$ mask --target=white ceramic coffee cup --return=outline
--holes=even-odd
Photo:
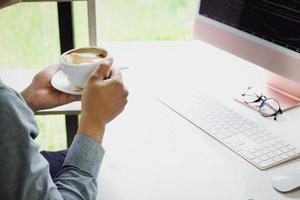
[[[60,65],[61,63],[63,73],[67,76],[68,80],[75,86],[79,88],[84,88],[86,82],[91,73],[95,70],[95,68],[101,65],[102,63],[107,62],[112,59],[108,53],[108,51],[102,48],[96,47],[86,47],[84,48],[79,48],[70,50],[62,54],[60,60]],[[105,55],[105,57],[99,61],[94,63],[74,64],[67,63],[65,59],[66,55],[76,52],[79,52],[84,51],[89,52],[90,49],[95,50],[101,52]]]

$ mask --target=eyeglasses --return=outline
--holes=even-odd
[[[252,104],[256,103],[259,104],[259,111],[263,117],[274,117],[274,120],[277,120],[277,116],[278,114],[282,114],[283,112],[278,101],[277,100],[272,98],[268,98],[260,93],[258,93],[256,89],[253,87],[248,87],[246,91],[242,95],[243,99],[246,104]]]

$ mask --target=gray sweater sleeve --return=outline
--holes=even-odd
[[[97,191],[97,187],[96,178],[103,158],[104,152],[101,146],[92,139],[82,135],[77,135],[74,140],[69,150],[62,169],[53,181],[50,176],[48,163],[38,151],[38,146],[33,139],[38,136],[39,131],[36,125],[32,111],[28,108],[20,95],[11,89],[3,85],[0,80],[0,199],[16,199],[20,200],[25,199],[35,200],[39,199],[96,199]]]

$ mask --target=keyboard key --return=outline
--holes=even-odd
[[[248,151],[253,154],[259,150],[256,148],[254,148],[249,150]]]
[[[295,152],[297,154],[299,154],[300,152],[300,150],[297,148],[292,151]]]
[[[277,156],[281,155],[283,153],[279,150],[275,150],[273,153]]]
[[[218,133],[214,135],[215,137],[221,140],[225,139],[226,137],[226,136],[220,133]]]
[[[288,148],[290,150],[295,150],[297,148],[295,146],[291,145],[287,145],[286,148]]]
[[[281,161],[282,159],[278,156],[274,157],[271,159],[277,162]]]
[[[276,140],[276,137],[274,140],[273,138],[270,142],[271,145],[274,145],[278,143]],[[275,146],[274,147],[275,149]]]
[[[262,140],[267,141],[268,141],[272,138],[268,135],[266,135],[262,137]]]
[[[283,146],[279,143],[278,143],[273,146],[277,149],[281,149]]]
[[[287,154],[284,153],[278,156],[283,159],[283,160],[289,157]]]
[[[258,138],[254,141],[258,144],[260,144],[264,142],[262,139]]]
[[[268,149],[269,146],[270,148],[270,144],[269,141],[265,141],[260,145],[262,146],[266,149]],[[269,150],[267,151],[271,152]]]
[[[261,152],[264,154],[268,154],[270,152],[268,150],[264,148],[263,150],[262,148]]]
[[[240,145],[233,148],[238,152],[240,152],[244,150],[243,145]]]
[[[260,145],[255,148],[258,148],[256,149],[260,151],[266,148],[262,145]]]
[[[296,153],[292,151],[288,151],[290,152],[286,152],[287,155],[291,157],[295,155],[296,155]]]
[[[252,161],[256,164],[258,164],[262,162],[262,160],[256,157],[256,159],[255,157]]]
[[[255,134],[253,134],[249,136],[250,139],[255,140],[259,137]]]
[[[269,159],[266,155],[263,155],[259,157],[262,161],[265,161]]]
[[[281,144],[283,146],[288,146],[289,144],[284,141],[282,141]]]
[[[270,147],[267,147],[270,153],[271,152],[272,152],[276,150],[276,148],[272,146],[268,146]]]
[[[281,151],[285,153],[290,151],[288,148],[284,147],[280,149]]]
[[[267,160],[265,161],[264,161],[258,164],[259,166],[264,168],[269,166],[273,164],[275,162],[272,160]]]
[[[255,155],[257,157],[263,156],[261,155],[263,154],[259,151],[257,151],[252,154]]]
[[[246,152],[242,152],[242,155],[247,159],[251,160],[257,157],[252,154],[252,153],[245,151]]]
[[[271,152],[266,155],[270,158],[272,158],[276,156],[273,152],[272,152]]]
[[[264,168],[273,164],[274,163],[273,160],[266,160],[258,164],[259,166]]]

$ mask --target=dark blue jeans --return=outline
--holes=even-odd
[[[52,178],[56,178],[55,177],[62,167],[64,161],[68,150],[63,150],[61,151],[52,152],[46,151],[42,151],[41,153],[48,162],[49,164],[50,170],[50,174]]]

